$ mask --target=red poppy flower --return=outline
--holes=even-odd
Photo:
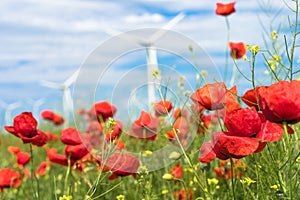
[[[265,147],[267,143],[268,142],[259,142],[259,146],[258,147],[255,151],[254,153],[258,153],[262,151],[263,151],[263,150]]]
[[[191,200],[193,195],[192,194],[192,189],[188,188],[183,188],[179,190],[178,190],[173,193],[174,197],[179,200]]]
[[[52,122],[56,125],[60,125],[64,123],[64,118],[60,115],[50,110],[45,110],[41,112],[41,117],[44,119],[48,120]]]
[[[48,162],[41,162],[36,172],[36,174],[40,176],[45,175],[47,171],[47,166],[48,168],[49,164]]]
[[[31,112],[24,112],[14,118],[14,121],[13,126],[4,126],[5,130],[22,139],[23,143],[31,143],[38,146],[43,146],[47,141],[47,136],[41,131],[37,129],[37,122],[35,118],[33,117]]]
[[[231,178],[232,177],[237,177],[239,180],[244,174],[245,169],[246,171],[247,165],[240,160],[236,159],[233,159],[233,175],[230,169],[230,161],[229,159],[227,160],[220,160],[220,167],[215,167],[214,169],[215,173],[218,178],[224,178],[227,180]]]
[[[15,188],[19,187],[22,182],[22,178],[19,172],[13,170],[8,168],[4,168],[0,170],[0,191],[3,191],[4,188],[8,188],[12,187]]]
[[[173,106],[171,102],[167,100],[163,100],[161,101],[160,101],[154,104],[155,115],[158,116],[164,116],[168,114],[172,110]]]
[[[102,125],[97,121],[94,121],[90,122],[85,132],[87,133],[101,135],[102,133],[102,129],[103,131]]]
[[[225,95],[226,105],[225,110],[226,108],[226,113],[229,113],[233,111],[241,108],[241,106],[237,101],[237,88],[238,87],[234,86],[232,88],[227,91]]]
[[[260,131],[261,127],[261,120],[257,112],[253,107],[253,109],[247,108],[242,108],[237,110],[236,110],[229,113],[225,116],[225,125],[229,132],[228,135],[244,137],[249,137],[254,135]]]
[[[260,131],[256,136],[256,138],[262,141],[267,142],[274,142],[280,140],[284,134],[284,130],[282,126],[278,124],[270,122],[271,121],[267,121],[263,123]]]
[[[203,163],[208,163],[212,161],[214,158],[215,160],[216,155],[214,151],[213,152],[213,147],[211,143],[209,142],[204,142],[201,147],[200,150],[200,154],[199,161]]]
[[[187,120],[183,117],[178,117],[180,118],[177,118],[173,125],[173,127],[174,129],[179,131],[179,135],[180,134],[184,135],[187,134],[188,130],[188,124]]]
[[[80,145],[67,145],[65,148],[65,153],[67,157],[70,155],[71,160],[75,161],[79,160],[89,153],[89,149],[83,144],[78,144]]]
[[[235,2],[227,3],[228,4],[218,3],[220,2],[216,3],[217,9],[216,7],[215,13],[218,15],[227,16],[235,12],[235,7],[234,9]]]
[[[110,102],[104,101],[103,102],[99,102],[95,104],[94,103],[94,107],[95,113],[99,122],[105,122],[109,117],[113,117],[116,112],[117,112],[117,108],[109,103]]]
[[[106,167],[107,167],[111,170],[112,174],[113,175],[109,176],[109,180],[112,180],[119,177],[120,176],[126,176],[131,175],[135,178],[137,173],[138,167],[139,169],[140,164],[139,160],[135,157],[128,153],[114,153],[107,159],[106,163],[104,163]]]
[[[225,82],[215,82],[217,83],[207,84],[201,88],[200,88],[195,92],[190,97],[194,103],[199,104],[208,110],[214,110],[223,108],[225,106],[225,102],[226,86],[224,83]]]
[[[48,158],[51,162],[65,166],[68,166],[68,158],[64,155],[58,154],[56,149],[54,148],[50,148],[52,149],[47,149],[47,156]]]
[[[294,80],[290,82],[286,81],[280,81],[268,87],[264,87],[258,90],[259,106],[267,120],[272,121],[270,122],[280,123],[284,122],[289,123],[296,123],[300,121],[300,91],[299,89],[300,85],[299,81]]]
[[[52,142],[57,140],[58,139],[58,135],[54,134],[50,132],[45,132],[45,133],[47,137],[47,141]]]
[[[179,165],[181,164],[177,164],[171,168],[170,173],[174,178],[180,179],[182,178],[183,170],[181,166]]]
[[[109,141],[114,140],[118,137],[119,137],[122,132],[123,126],[122,122],[117,120],[116,122],[117,123],[113,125],[113,126],[109,128],[108,133],[106,133],[106,140]]]
[[[181,117],[181,116],[186,118],[188,115],[188,111],[184,109],[183,110],[179,108],[178,108],[174,110],[173,114],[173,118],[176,119],[179,117]]]
[[[30,155],[28,153],[24,152],[18,152],[16,155],[17,163],[22,167],[29,163],[30,159]]]
[[[213,150],[217,158],[219,158],[221,160],[226,160],[231,157],[230,156],[229,157],[228,152],[223,152],[221,148],[220,143],[218,141],[221,134],[223,134],[223,132],[214,132],[212,136],[212,140],[211,145],[212,143]]]
[[[114,144],[116,148],[116,149],[121,150],[125,148],[125,143],[120,139],[116,139],[114,140]]]
[[[243,42],[236,42],[238,43],[233,42],[229,42],[229,46],[231,50],[231,53],[230,53],[232,57],[232,58],[237,59],[239,59],[243,57],[246,53],[246,49]]]
[[[20,147],[10,146],[9,145],[7,149],[10,154],[15,154],[19,152],[20,152],[21,148],[20,150]]]
[[[60,138],[63,143],[69,145],[78,145],[82,143],[81,137],[80,136],[80,132],[77,130],[73,128],[65,128],[67,129],[63,129],[62,132],[61,138]]]
[[[249,155],[255,152],[259,146],[259,143],[257,139],[248,137],[244,137],[232,136],[227,133],[229,132],[221,132],[218,136],[216,144],[218,145],[219,150],[221,154],[226,155],[233,158],[238,158],[238,159]],[[217,156],[219,155],[216,152]]]
[[[254,89],[256,90],[252,89],[251,89],[245,92],[245,93],[241,98],[241,99],[244,103],[250,107],[255,107],[257,111],[260,110],[258,104],[258,90],[263,87],[266,87],[264,86],[259,86]]]
[[[18,137],[22,136],[28,138],[30,138],[36,135],[37,125],[38,124],[36,119],[33,116],[31,112],[24,112],[14,118],[13,126],[5,126],[5,129]]]
[[[151,116],[152,115],[144,111],[142,111],[139,118],[133,123],[131,127],[131,131],[132,135],[138,138],[149,140],[155,140],[157,137],[157,129],[159,122],[159,120],[158,119]]]

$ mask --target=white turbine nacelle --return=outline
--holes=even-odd
[[[148,91],[148,97],[149,105],[150,107],[152,103],[156,101],[155,94],[155,85],[159,85],[157,78],[152,75],[153,71],[159,70],[158,66],[157,55],[156,47],[154,45],[156,41],[160,38],[170,29],[174,26],[181,20],[183,19],[185,15],[183,13],[179,13],[179,14],[169,21],[166,25],[162,27],[162,29],[156,32],[146,39],[142,39],[128,34],[121,34],[123,38],[132,41],[146,48],[146,55],[147,69]],[[109,35],[118,35],[121,33],[120,32],[107,28],[106,31]]]
[[[65,81],[62,83],[58,83],[47,81],[41,81],[41,85],[50,88],[55,89],[59,89],[63,91],[62,104],[63,102],[63,111],[66,122],[67,120],[68,122],[69,114],[73,112],[73,101],[71,93],[70,87],[76,80],[78,76],[80,70],[78,69]]]

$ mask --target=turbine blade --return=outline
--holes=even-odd
[[[7,106],[7,110],[13,110],[21,106],[23,104],[20,102],[17,102],[10,104]]]
[[[180,21],[185,17],[184,13],[182,12],[180,13],[170,20],[167,24],[162,27],[162,29],[161,29],[156,32],[151,36],[150,36],[149,40],[152,44],[156,41],[169,30],[173,27]]]
[[[68,115],[73,109],[73,102],[70,89],[68,88],[67,87],[64,91],[63,102],[64,106],[63,110],[64,108],[64,113],[65,111]]]
[[[76,80],[79,74],[80,70],[81,69],[77,69],[64,83],[65,87],[70,87],[70,85],[72,85]]]
[[[105,28],[105,32],[109,35],[113,37],[118,37],[122,39],[131,41],[138,44],[142,46],[147,46],[148,44],[148,42],[147,41],[140,38],[129,33],[125,32],[118,31],[114,29],[109,28]]]
[[[40,85],[50,88],[55,89],[61,89],[62,85],[58,83],[47,81],[44,80],[40,82]]]

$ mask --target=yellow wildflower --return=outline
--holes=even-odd
[[[239,181],[244,185],[245,184],[247,184],[248,186],[251,185],[253,183],[257,182],[248,177],[246,177],[242,180]]]
[[[142,155],[144,157],[149,156],[147,155],[152,155],[152,151],[148,150],[147,150],[143,152]]]
[[[251,51],[255,54],[257,54],[259,52],[260,48],[258,45],[255,45],[251,47],[250,50]]]
[[[172,180],[173,178],[173,176],[171,174],[167,173],[165,174],[164,174],[162,178],[165,180]]]
[[[125,196],[120,194],[121,195],[119,195],[115,198],[118,200],[125,200]]]
[[[59,200],[72,200],[72,196],[70,195],[66,196],[68,195],[64,195],[61,197],[59,197]]]
[[[277,31],[272,31],[270,35],[271,35],[272,40],[276,40],[278,37],[277,33],[275,32]]]
[[[176,160],[180,158],[181,156],[181,154],[175,151],[173,152],[171,152],[170,156],[169,154],[169,159]]]
[[[275,190],[279,189],[280,185],[278,184],[270,186],[270,188]]]
[[[211,184],[217,185],[219,181],[215,178],[209,179],[211,178],[206,179],[208,180],[208,185],[213,185]]]
[[[160,70],[153,70],[152,72],[152,76],[156,77],[157,76],[160,74]]]
[[[168,193],[169,191],[166,189],[164,189],[164,191],[163,189],[161,193],[164,195]]]

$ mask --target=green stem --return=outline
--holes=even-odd
[[[36,199],[40,200],[39,189],[39,181],[36,176],[34,168],[33,157],[33,150],[31,142],[30,145],[30,154],[31,160],[30,158],[31,168],[31,174],[33,178],[32,180],[31,178],[32,182],[32,187],[33,185],[33,179],[35,180],[36,184],[36,191],[34,197],[35,195]]]
[[[201,189],[204,193],[203,193],[205,198],[206,198],[206,194],[209,194],[208,191],[201,183],[202,182],[190,159],[181,143],[181,142],[178,136],[177,131],[173,126],[174,125],[171,119],[171,116],[169,112],[167,112],[167,116],[169,121],[172,126],[172,130],[175,134],[176,141],[178,144],[189,166],[193,171],[194,176],[195,175],[197,182],[197,183]],[[159,87],[158,91],[161,99],[163,100],[163,96],[160,87]]]
[[[233,160],[230,156],[230,161],[231,173],[231,177],[232,191],[233,199],[235,200],[236,198],[235,199],[235,194],[234,179],[234,168],[233,170],[234,164]]]
[[[284,134],[285,139],[287,143],[288,153],[288,160],[289,164],[288,169],[288,175],[289,189],[289,193],[290,199],[293,199],[293,191],[292,187],[293,189],[292,176],[292,154],[290,140],[287,128],[287,123],[285,122],[283,122]]]
[[[293,64],[295,48],[297,36],[298,22],[298,16],[299,8],[299,4],[298,0],[295,1],[296,5],[295,15],[296,15],[294,28],[293,37],[293,42],[291,47],[290,58],[290,82],[293,78]]]
[[[69,154],[68,159],[68,165],[65,178],[64,183],[64,190],[65,192],[68,187],[68,190],[66,194],[69,195],[68,181],[71,168],[71,154]]]

